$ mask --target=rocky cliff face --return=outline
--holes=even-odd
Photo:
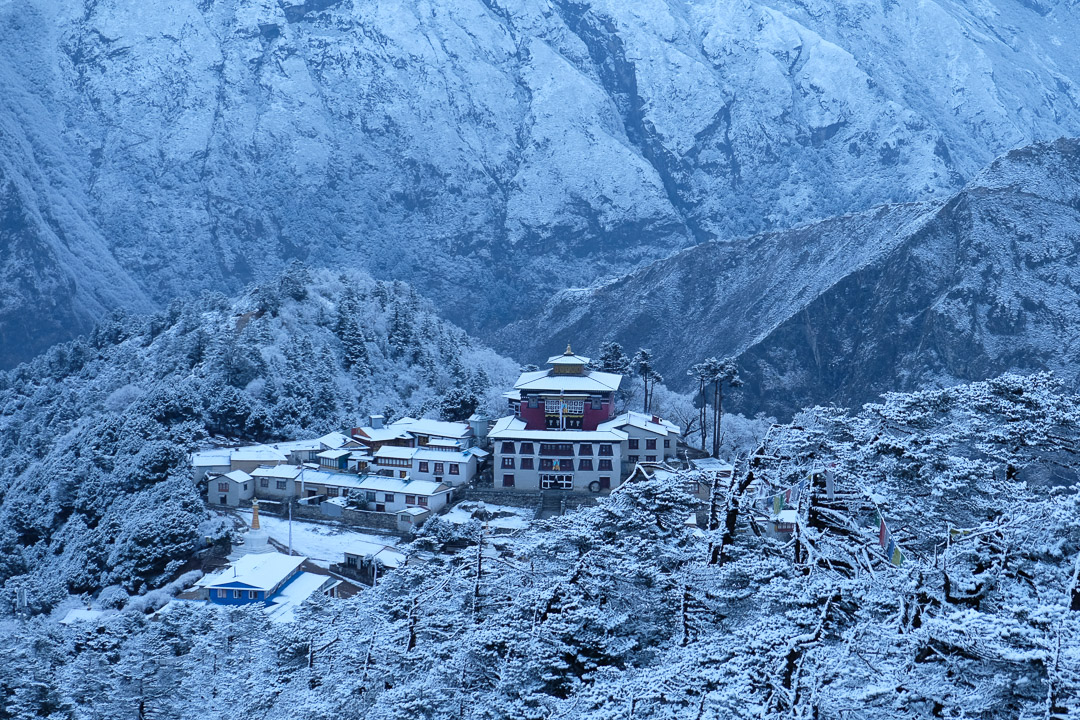
[[[76,332],[104,306],[142,307],[201,289],[232,289],[299,257],[316,266],[359,265],[380,276],[408,280],[435,299],[450,318],[484,334],[532,313],[552,292],[622,273],[684,247],[871,207],[947,194],[999,153],[1026,141],[1080,132],[1080,58],[1066,45],[1080,28],[1075,6],[1002,0],[974,3],[756,2],[472,0],[415,3],[318,0],[190,0],[135,4],[110,0],[30,0],[0,6],[0,130],[5,144],[1,214],[5,241],[19,245],[25,259],[2,263],[0,337],[27,337],[26,348],[0,357],[5,365],[52,341],[26,329],[53,321],[57,334]],[[53,298],[47,308],[29,299]]]
[[[1073,381],[1080,373],[1080,140],[1062,140],[1011,151],[975,177],[963,190],[944,201],[887,206],[785,231],[759,235],[737,244],[707,243],[678,253],[598,289],[562,294],[549,308],[544,320],[555,329],[533,343],[539,355],[568,336],[614,337],[634,347],[642,345],[658,350],[669,382],[681,384],[686,367],[708,355],[737,356],[748,385],[735,400],[742,409],[786,413],[808,404],[858,404],[886,392],[986,378],[1007,371],[1054,370]],[[508,328],[506,343],[529,336],[524,326]]]

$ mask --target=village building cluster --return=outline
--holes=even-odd
[[[417,526],[449,504],[455,489],[474,482],[481,471],[490,469],[494,489],[508,493],[554,491],[605,494],[618,487],[641,464],[656,464],[675,459],[681,428],[655,415],[632,412],[616,413],[616,397],[624,376],[590,368],[590,359],[574,353],[568,345],[565,353],[548,358],[548,369],[524,372],[506,396],[510,414],[491,421],[474,416],[468,423],[406,417],[387,424],[381,415],[371,415],[366,425],[308,440],[209,449],[193,454],[192,462],[196,481],[206,481],[208,503],[213,506],[235,507],[259,500],[324,504],[332,516],[336,507],[354,506],[370,512],[398,514],[398,527]]]

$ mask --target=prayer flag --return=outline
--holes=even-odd
[[[892,545],[893,549],[890,555],[890,559],[893,564],[898,567],[902,565],[903,560],[903,556],[901,552],[900,548],[893,543]]]
[[[886,547],[886,542],[888,535],[888,531],[885,524],[883,517],[879,514],[879,521],[880,525],[879,530],[879,543],[882,548]]]
[[[776,494],[773,498],[773,512],[776,516],[780,513],[784,506],[784,499],[782,494]]]

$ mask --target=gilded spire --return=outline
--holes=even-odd
[[[251,529],[256,530],[260,529],[258,504],[256,500],[252,505],[252,512],[253,510]]]
[[[571,343],[570,345],[569,341],[565,353],[564,351],[564,355],[569,356],[575,355],[574,354],[571,348]]]

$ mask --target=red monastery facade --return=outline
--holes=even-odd
[[[606,492],[619,485],[640,461],[654,462],[674,457],[680,429],[658,417],[629,412],[615,416],[615,394],[624,379],[621,375],[588,369],[589,358],[575,354],[568,345],[566,353],[548,358],[549,369],[523,373],[508,396],[511,414],[497,421],[489,434],[495,455],[495,487],[510,490],[568,490]]]

